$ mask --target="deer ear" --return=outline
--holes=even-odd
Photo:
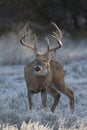
[[[56,58],[56,53],[57,52],[53,51],[49,53],[49,62],[51,60],[55,60]]]

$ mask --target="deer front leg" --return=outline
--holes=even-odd
[[[51,111],[54,112],[57,105],[61,96],[61,94],[54,89],[53,88],[49,88],[51,89],[48,89],[47,93],[48,91],[48,95],[49,94],[54,98],[54,102],[52,106]]]
[[[42,104],[45,111],[46,108],[46,104],[47,96],[47,93],[45,89],[41,91]]]
[[[32,98],[32,93],[31,95],[30,91],[28,91],[28,99],[29,105],[29,109],[32,109],[33,105]]]

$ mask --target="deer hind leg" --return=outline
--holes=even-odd
[[[54,98],[54,102],[52,106],[51,111],[54,112],[57,105],[61,96],[61,94],[54,89],[52,88],[51,87],[48,91],[48,94],[52,96]]]
[[[62,93],[69,97],[70,101],[70,107],[72,114],[74,111],[74,92],[65,86],[65,84],[63,85],[61,85],[57,87],[57,91],[58,90]]]
[[[47,93],[45,89],[41,91],[42,104],[45,111],[46,108],[46,104],[47,96]]]

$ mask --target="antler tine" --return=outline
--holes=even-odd
[[[20,42],[22,45],[31,49],[34,51],[36,51],[36,45],[34,43],[34,47],[33,47],[28,44],[24,42],[24,38],[28,35],[29,35],[29,33],[25,33],[29,24],[29,20],[24,27],[23,30],[23,32],[24,34],[20,40]]]
[[[50,49],[50,43],[48,37],[46,37],[47,45],[48,52]]]
[[[28,20],[27,22],[23,28],[22,31],[24,33],[26,33],[27,29],[28,29],[29,25],[30,22]]]
[[[53,31],[52,33],[54,33],[50,36],[53,37],[58,43],[59,46],[56,47],[48,50],[48,52],[54,51],[62,47],[62,34],[59,28],[58,27],[54,22],[51,22],[55,27],[57,29],[58,34],[56,32]],[[58,35],[59,34],[59,35]]]
[[[22,45],[31,49],[34,51],[36,50],[34,48],[30,46],[22,40],[24,40],[24,39],[28,34],[27,32],[20,40],[20,42]]]
[[[59,34],[59,36],[61,39],[62,41],[62,35],[61,31],[57,25],[53,22],[51,22],[55,27],[57,30]],[[55,34],[56,34],[56,33],[55,32]]]

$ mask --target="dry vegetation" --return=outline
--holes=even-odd
[[[0,39],[0,65],[1,63],[0,70],[0,125],[0,130],[20,130],[32,130],[83,130],[87,130],[87,99],[87,48],[87,44],[86,46],[87,39],[77,40],[72,39],[71,40],[69,36],[63,38],[63,48],[59,50],[56,56],[56,59],[64,65],[65,71],[65,81],[67,85],[70,89],[74,90],[75,96],[75,113],[72,115],[70,112],[68,104],[69,101],[65,95],[62,95],[62,96],[58,105],[55,112],[53,113],[50,112],[49,109],[52,103],[52,99],[49,95],[48,98],[48,107],[45,113],[42,109],[40,94],[36,94],[33,99],[35,105],[32,111],[28,110],[28,105],[27,92],[26,85],[24,79],[23,71],[24,65],[18,65],[16,64],[28,62],[33,59],[32,56],[33,56],[30,51],[20,45],[18,41],[19,41],[19,35],[12,33],[10,33],[10,34],[6,36],[2,36]],[[13,64],[15,65],[10,65]]]

